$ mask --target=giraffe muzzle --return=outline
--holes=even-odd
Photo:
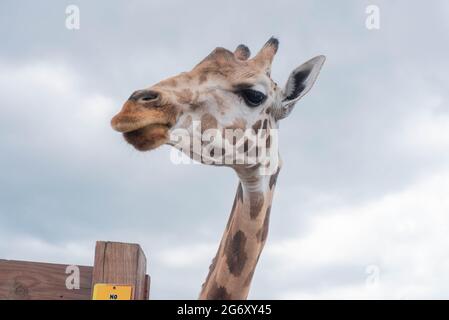
[[[121,111],[111,119],[111,125],[113,129],[123,134],[126,141],[135,147],[138,151],[146,151],[154,149],[167,142],[169,135],[169,130],[173,125],[176,118],[174,107],[170,105],[160,105],[160,94],[151,90],[140,90],[133,93],[123,106]]]
[[[124,139],[130,144],[140,151],[148,151],[156,148],[168,142],[168,138],[169,126],[162,124],[152,124],[130,132],[123,133]]]

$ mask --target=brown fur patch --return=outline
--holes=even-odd
[[[250,215],[251,219],[253,219],[257,218],[262,208],[264,201],[264,196],[262,192],[252,192],[254,193],[250,193]]]
[[[258,120],[252,127],[257,134],[259,130],[261,128],[262,122],[261,120]]]
[[[194,111],[201,108],[203,105],[202,103],[192,103],[191,105],[190,103],[191,110]]]
[[[257,149],[257,142],[256,142],[251,139],[246,139],[244,145],[244,150],[245,154],[249,157],[256,157],[258,152]]]
[[[243,148],[244,146],[244,150],[243,150],[245,154],[248,152],[249,148],[249,141],[246,137],[244,143],[244,144]]]
[[[208,77],[207,78],[207,74],[206,72],[202,72],[199,77],[199,83],[200,85],[205,82],[207,81]]]
[[[271,144],[271,137],[269,134],[266,139],[266,148],[270,148]]]
[[[227,126],[226,125],[226,129],[238,129],[245,130],[246,126],[246,120],[242,118],[236,118],[231,125]]]
[[[231,299],[231,295],[230,294],[225,287],[221,286],[217,286],[219,285],[215,282],[214,282],[211,287],[207,295],[207,299],[210,300],[229,300]]]
[[[217,128],[218,123],[215,117],[208,113],[205,113],[201,118],[201,131],[203,134],[206,130],[211,129]]]
[[[225,109],[225,103],[224,99],[217,94],[216,93],[212,93],[212,95],[217,104],[220,110],[221,109]]]
[[[192,80],[194,76],[190,73],[192,72],[183,72],[177,77],[181,77],[180,78],[183,82],[187,82]]]
[[[263,124],[262,128],[265,130],[269,129],[268,128],[268,121],[266,118],[263,122]]]
[[[239,229],[232,238],[228,236],[227,242],[225,246],[227,264],[229,268],[230,273],[236,277],[240,276],[243,270],[247,260],[247,255],[245,249],[247,238],[243,232]]]
[[[194,68],[191,72],[199,74],[204,73],[211,75],[220,76],[226,78],[231,78],[231,75],[239,70],[242,65],[238,63],[233,53],[226,49],[222,48],[217,48],[198,64]]]
[[[177,98],[177,102],[181,104],[189,104],[192,102],[193,94],[191,90],[187,89],[184,89],[179,92],[174,92],[174,93]]]

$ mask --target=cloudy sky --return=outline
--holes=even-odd
[[[271,35],[279,36],[280,48],[274,62],[272,76],[279,83],[285,82],[292,69],[315,55],[324,54],[328,57],[315,86],[280,127],[280,146],[284,164],[277,184],[268,243],[259,263],[249,298],[378,298],[399,299],[422,298],[449,298],[449,60],[449,3],[445,1],[320,1],[169,1],[48,1],[2,0],[0,8],[0,258],[92,265],[95,240],[110,240],[140,243],[147,255],[153,298],[196,298],[222,234],[238,182],[232,170],[198,165],[173,165],[169,159],[169,146],[150,153],[136,153],[108,124],[131,92],[193,67],[217,45],[231,49],[243,42],[256,52]],[[365,27],[366,7],[373,4],[380,8],[380,30],[369,30]],[[67,30],[65,9],[71,3],[80,9],[80,30]]]

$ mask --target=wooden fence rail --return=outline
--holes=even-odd
[[[66,280],[70,275],[71,265],[55,264],[35,262],[4,260],[0,260],[0,300],[8,299],[17,300],[83,300],[92,299],[93,289],[96,284],[125,285],[132,287],[131,300],[149,300],[150,278],[146,273],[146,259],[141,247],[137,244],[97,241],[95,251],[94,266],[76,266],[79,271],[79,289],[66,286]]]

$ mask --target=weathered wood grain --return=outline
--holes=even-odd
[[[66,286],[66,280],[69,275],[65,273],[67,265],[32,262],[7,260],[0,260],[0,300],[8,299],[13,300],[85,300],[91,298],[91,288],[93,267],[79,266],[80,272],[80,289],[69,290]]]
[[[134,286],[133,300],[144,300],[148,298],[147,289],[149,285],[146,279],[146,259],[141,247],[137,244],[133,244],[113,242],[106,242],[98,241],[96,245],[95,254],[95,259],[92,280],[92,287],[97,283],[106,283],[128,285]]]

